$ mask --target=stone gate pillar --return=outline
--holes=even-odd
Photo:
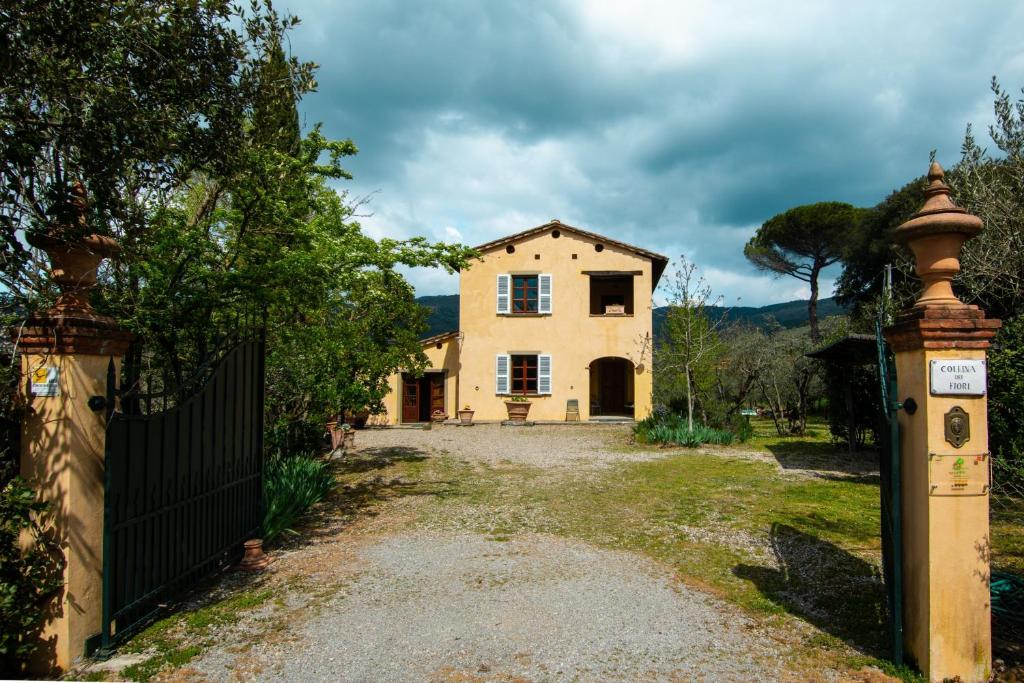
[[[105,411],[92,397],[105,397],[108,367],[113,358],[116,370],[133,336],[117,327],[112,319],[96,314],[89,302],[89,291],[95,286],[97,269],[102,259],[120,250],[112,239],[92,234],[66,243],[54,235],[32,235],[29,243],[46,251],[51,260],[52,276],[62,291],[54,307],[10,332],[21,356],[21,385],[27,408],[22,428],[21,473],[51,506],[54,534],[65,556],[64,587],[53,601],[32,668],[37,674],[68,669],[85,650],[87,640],[101,631],[104,487]],[[84,226],[84,190],[78,185],[75,196],[80,222]]]
[[[904,637],[906,651],[931,682],[959,676],[965,683],[988,681],[991,668],[991,644],[989,574],[989,516],[990,458],[988,450],[986,387],[986,350],[1001,321],[988,319],[978,307],[963,304],[954,294],[950,282],[959,269],[959,252],[964,243],[982,230],[982,221],[952,203],[941,166],[934,162],[929,170],[925,206],[896,230],[896,236],[913,251],[924,290],[913,307],[900,313],[884,335],[895,352],[899,395],[905,406],[900,412],[903,535]]]

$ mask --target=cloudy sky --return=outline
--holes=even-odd
[[[762,275],[744,260],[742,246],[764,220],[794,205],[834,199],[869,206],[926,169],[931,149],[946,166],[956,162],[967,122],[983,131],[992,118],[989,79],[994,75],[1015,94],[1024,86],[1024,2],[1000,1],[809,0],[805,2],[515,0],[278,0],[277,6],[304,20],[290,40],[294,55],[320,63],[319,90],[301,103],[305,125],[321,121],[328,136],[354,139],[361,153],[346,164],[356,178],[338,186],[356,197],[372,194],[371,215],[361,221],[369,234],[399,238],[416,235],[474,245],[555,219],[675,257],[686,254],[730,304],[759,305],[805,297],[804,283]],[[439,271],[419,270],[409,273],[420,294],[456,293],[458,280]]]

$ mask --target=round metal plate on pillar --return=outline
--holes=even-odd
[[[896,237],[914,253],[916,272],[924,286],[914,306],[901,312],[883,334],[895,353],[899,388],[909,409],[899,413],[901,459],[903,622],[905,651],[930,681],[958,678],[966,683],[988,681],[991,673],[991,624],[989,582],[989,462],[984,367],[987,347],[1001,324],[976,306],[963,304],[954,294],[951,281],[960,269],[959,254],[964,243],[983,229],[981,220],[952,203],[940,164],[930,164],[925,205],[896,231]]]

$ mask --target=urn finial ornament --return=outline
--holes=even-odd
[[[46,230],[26,233],[26,242],[45,252],[50,262],[50,277],[59,289],[59,295],[51,309],[30,316],[16,334],[22,349],[36,353],[122,355],[134,339],[134,334],[119,328],[115,320],[94,310],[90,301],[90,294],[97,285],[97,275],[102,260],[120,253],[120,247],[114,239],[108,236],[90,233],[87,211],[89,198],[84,183],[75,180],[70,189],[65,210]]]
[[[89,293],[96,287],[98,269],[102,260],[120,252],[120,248],[116,241],[110,237],[94,234],[87,234],[87,192],[83,183],[76,181],[72,184],[68,201],[72,216],[70,224],[57,226],[48,233],[30,233],[26,238],[29,244],[45,251],[51,263],[51,276],[61,292],[55,304],[47,313],[51,316],[87,320],[113,326],[114,321],[107,317],[96,314],[89,300]]]
[[[938,306],[963,306],[952,290],[952,279],[960,269],[959,254],[964,243],[982,230],[983,225],[981,219],[956,206],[950,198],[950,188],[944,181],[944,171],[939,163],[932,161],[928,174],[928,184],[925,190],[926,201],[919,211],[895,230],[897,240],[907,245],[914,254],[916,263],[915,272],[923,281],[923,290],[916,303],[915,307]]]

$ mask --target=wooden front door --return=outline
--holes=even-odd
[[[621,415],[625,413],[626,391],[626,362],[620,359],[605,359],[600,362],[599,368],[600,378],[600,401],[602,413],[606,415]]]
[[[403,374],[402,422],[418,422],[420,418],[420,383],[419,379]]]
[[[433,414],[439,410],[443,413],[445,412],[444,381],[444,376],[440,373],[429,373],[430,387],[430,413]]]

